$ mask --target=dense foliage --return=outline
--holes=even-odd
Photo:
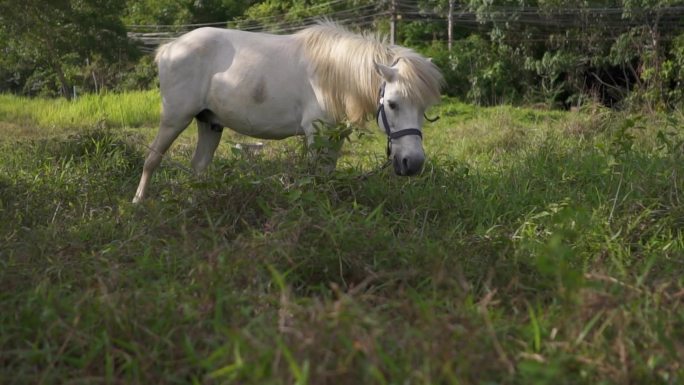
[[[610,106],[646,108],[652,110],[679,107],[684,101],[681,84],[684,79],[684,1],[660,0],[536,1],[502,0],[453,1],[453,49],[447,50],[449,0],[394,1],[342,0],[266,0],[262,1],[206,0],[79,1],[71,0],[49,1],[0,2],[0,91],[31,95],[71,95],[74,86],[83,91],[142,89],[154,86],[155,69],[149,54],[155,46],[193,28],[206,25],[283,33],[294,31],[322,17],[328,17],[354,29],[389,31],[390,20],[395,14],[397,29],[396,42],[416,48],[433,57],[443,69],[448,79],[447,93],[481,104],[516,103],[540,103],[549,107],[572,107],[594,100]]]
[[[40,0],[28,0],[19,2],[0,2],[0,48],[3,53],[0,57],[1,90],[19,92],[30,95],[41,93],[71,95],[72,86],[86,81],[98,89],[98,82],[112,84],[123,69],[121,65],[135,60],[138,56],[131,41],[127,39],[126,30],[121,18],[125,9],[122,3],[116,0],[83,0],[79,1],[59,0],[47,2]]]

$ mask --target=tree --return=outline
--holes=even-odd
[[[259,30],[263,29],[281,33],[292,32],[323,18],[327,18],[345,25],[358,26],[375,23],[375,19],[380,13],[377,2],[366,0],[332,1],[326,0],[265,0],[256,2],[244,11],[244,14],[234,26],[238,28]]]
[[[124,2],[115,0],[30,0],[19,1],[3,0],[0,4],[0,36],[12,37],[0,41],[0,49],[13,59],[13,63],[6,63],[17,67],[33,67],[31,72],[48,71],[57,77],[61,95],[71,97],[70,86],[66,73],[66,68],[71,65],[83,65],[88,58],[96,56],[107,62],[124,61],[136,56],[136,48],[129,43],[121,17],[124,10]]]
[[[553,104],[576,103],[589,96],[609,105],[620,105],[624,101],[648,102],[650,108],[662,104],[668,92],[668,83],[674,80],[665,76],[675,74],[666,65],[670,42],[683,31],[681,0],[534,0],[530,1],[510,0],[470,0],[469,7],[483,25],[487,25],[492,43],[513,48],[516,55],[524,59],[525,67],[533,77],[527,80],[531,90],[547,102],[553,100]]]
[[[247,8],[258,1],[254,0],[132,0],[128,0],[124,20],[128,25],[143,26],[173,26],[208,23],[218,23],[230,21],[242,15]]]

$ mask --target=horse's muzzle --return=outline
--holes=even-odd
[[[408,156],[400,157],[402,156],[395,155],[393,158],[393,166],[396,174],[402,176],[410,176],[418,174],[422,169],[424,161],[424,157]]]

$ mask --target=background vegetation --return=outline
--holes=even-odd
[[[397,20],[397,43],[408,45],[434,57],[448,78],[447,93],[462,100],[489,105],[505,103],[537,103],[552,108],[565,108],[582,105],[591,99],[612,107],[654,110],[664,110],[681,107],[684,54],[684,2],[671,0],[567,1],[538,0],[534,1],[488,0],[454,1],[451,13],[448,0],[426,0],[416,1],[388,0],[379,2],[362,0],[287,0],[245,1],[223,0],[50,1],[28,0],[24,2],[2,2],[0,9],[0,90],[24,95],[71,96],[75,85],[80,92],[148,89],[154,86],[155,69],[149,53],[160,43],[199,26],[232,27],[255,31],[292,32],[325,16],[355,29],[369,29],[388,33],[392,14]],[[453,49],[448,51],[447,15],[453,15]]]

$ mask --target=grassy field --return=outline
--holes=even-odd
[[[429,159],[422,176],[397,178],[388,169],[377,171],[384,157],[384,137],[375,129],[353,135],[334,176],[314,176],[302,154],[300,139],[269,142],[260,154],[241,153],[232,144],[250,139],[227,133],[208,175],[198,178],[187,172],[195,138],[194,124],[182,135],[154,177],[149,200],[140,205],[130,204],[141,170],[145,148],[155,131],[158,99],[155,93],[87,96],[74,103],[0,97],[0,384],[684,384],[684,157],[682,115],[639,116],[593,108],[578,112],[550,112],[509,107],[479,108],[447,100],[432,112],[443,119],[425,128],[425,146]]]

